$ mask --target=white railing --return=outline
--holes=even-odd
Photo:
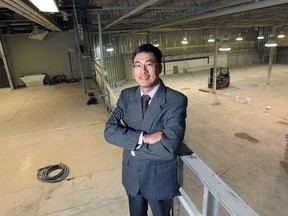
[[[95,78],[98,83],[100,88],[101,94],[100,96],[104,98],[104,101],[107,108],[110,113],[114,110],[117,100],[116,96],[114,95],[113,90],[110,86],[108,82],[106,81],[105,76],[106,72],[104,68],[99,65],[100,64],[95,63],[95,73],[96,77]]]
[[[183,207],[190,216],[218,216],[219,214],[220,205],[222,205],[230,215],[235,216],[257,216],[258,214],[248,205],[221,179],[194,153],[184,144],[183,145],[185,150],[182,150],[181,154],[179,157],[179,181],[181,186],[183,186],[183,172],[184,164],[189,168],[200,181],[204,187],[202,213],[197,208],[182,187],[179,189],[180,194],[178,197],[179,203],[180,205],[178,209],[178,216],[183,216]]]

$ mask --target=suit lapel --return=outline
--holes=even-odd
[[[142,116],[142,108],[141,99],[140,88],[138,87],[139,88],[135,88],[134,94],[130,98],[129,102],[128,107],[132,114],[131,118],[133,119],[133,122],[137,122],[137,124],[142,122],[143,121]]]

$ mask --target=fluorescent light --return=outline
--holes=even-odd
[[[157,40],[155,39],[153,40],[153,44],[155,47],[159,47],[159,44]]]
[[[243,36],[242,38],[241,34],[238,34],[237,39],[236,37],[236,41],[242,41],[243,40]]]
[[[208,39],[208,42],[211,43],[215,42],[215,39],[213,35],[210,35]]]
[[[110,43],[109,43],[107,47],[106,51],[110,52],[114,51],[114,49]]]
[[[109,47],[106,49],[109,53],[110,52],[114,51],[114,48],[113,47]]]
[[[259,40],[264,39],[264,35],[261,33],[260,32],[258,37],[256,38],[259,39]]]
[[[285,36],[283,31],[281,31],[277,37],[280,38],[284,38]]]
[[[230,51],[231,49],[230,44],[229,46],[228,40],[223,40],[223,41],[220,47],[219,46],[219,51]]]
[[[181,44],[185,45],[188,44],[187,38],[184,36],[182,42],[181,40]]]
[[[274,38],[274,35],[270,35],[268,40],[266,44],[265,43],[265,47],[276,47],[277,45],[277,43]]]
[[[30,2],[32,2],[40,11],[45,12],[59,12],[59,10],[55,1],[56,0],[30,0]]]

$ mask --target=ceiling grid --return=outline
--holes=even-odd
[[[75,4],[76,12],[83,17],[83,28],[94,32],[98,32],[98,25],[97,18],[99,13],[101,19],[102,29],[104,34],[119,34],[143,32],[183,30],[187,29],[208,28],[213,28],[216,24],[225,27],[237,27],[241,28],[250,27],[281,27],[285,29],[288,21],[288,4],[287,0],[219,0],[150,0],[146,1],[134,0],[74,0]],[[67,31],[74,28],[72,19],[73,9],[73,0],[57,0],[60,12],[55,14],[38,12],[34,16],[44,16],[49,22],[40,23],[25,14],[24,10],[20,11],[6,5],[18,4],[20,0],[0,0],[0,32],[3,34],[12,34],[32,32],[36,28],[42,28],[51,31]],[[23,0],[23,5],[27,3],[27,7],[31,7],[30,0]],[[64,15],[68,15],[68,19],[64,20]]]

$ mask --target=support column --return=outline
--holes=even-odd
[[[270,85],[270,81],[271,75],[272,66],[274,58],[275,52],[275,47],[271,47],[270,49],[269,60],[268,72],[267,85]],[[276,29],[274,26],[272,29],[272,33],[275,37]],[[269,41],[269,38],[268,39]]]
[[[82,52],[80,48],[79,35],[81,33],[79,33],[77,17],[75,5],[73,0],[73,12],[74,12],[73,16],[73,20],[75,36],[76,44],[77,48],[78,58],[80,70],[81,77],[82,81],[82,85],[84,93],[87,93],[86,84],[85,78],[83,72],[82,56]]]
[[[218,52],[219,42],[219,27],[217,24],[215,27],[215,40],[214,53],[214,57],[213,74],[213,93],[216,94],[217,82],[217,66],[218,68],[217,63]]]
[[[98,33],[99,37],[99,45],[100,51],[101,65],[104,69],[105,67],[105,63],[106,65],[105,61],[103,47],[102,32],[101,25],[101,21],[100,14],[98,14],[98,27],[99,35]]]
[[[3,47],[1,37],[0,40],[0,53],[2,57],[4,65],[5,70],[8,80],[11,90],[14,90],[14,87],[10,73],[9,66],[8,68],[8,63],[7,61],[5,52]]]

